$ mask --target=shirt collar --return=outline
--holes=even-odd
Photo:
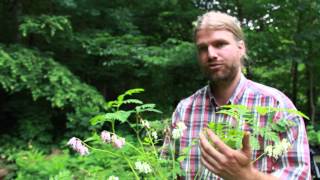
[[[245,89],[247,82],[247,78],[241,73],[240,81],[239,81],[235,90],[229,99],[227,104],[237,104],[238,101],[242,95]],[[214,107],[217,107],[217,105],[214,97],[211,91],[210,85],[211,84],[207,85],[207,94],[210,100],[210,101]]]

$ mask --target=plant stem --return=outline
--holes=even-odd
[[[141,151],[133,145],[132,144],[127,142],[126,144],[133,148],[134,149],[139,153],[142,154],[146,152],[142,151],[144,152]]]
[[[250,163],[252,164],[256,162],[258,160],[264,155],[267,153],[265,152],[263,153],[257,158],[253,161]]]
[[[158,159],[158,154],[156,149],[154,143],[150,134],[150,132],[148,129],[147,132],[148,136],[151,141],[151,144],[156,158]]]
[[[199,170],[197,172],[195,177],[194,178],[195,180],[199,177],[201,178],[202,175],[204,170],[202,165],[201,165]],[[200,174],[201,175],[199,175],[199,174]]]
[[[113,134],[115,134],[115,121],[113,120],[111,121],[112,129]]]
[[[140,179],[136,172],[132,166],[132,165],[129,159],[122,153],[122,154],[124,158],[127,162],[130,168],[134,174],[136,179],[136,180],[140,180]]]
[[[95,151],[99,151],[108,153],[116,157],[121,157],[121,156],[110,151],[101,149],[95,148],[91,146],[90,146],[87,144],[83,142],[84,145],[91,149]]]
[[[175,148],[176,140],[174,140],[173,143],[173,148],[174,148],[172,152],[171,150],[172,160],[172,167],[174,171],[175,169]],[[172,176],[174,177],[175,174],[173,172]]]

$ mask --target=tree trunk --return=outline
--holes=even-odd
[[[316,111],[315,104],[315,93],[314,74],[314,67],[313,54],[312,56],[313,49],[312,42],[308,42],[309,44],[308,54],[306,64],[305,62],[306,67],[306,71],[308,83],[307,88],[307,95],[308,111],[309,117],[311,121],[312,125],[315,125],[315,109]]]
[[[294,60],[292,60],[291,70],[291,74],[292,78],[291,85],[292,89],[291,94],[291,98],[292,102],[296,105],[297,101],[297,91],[298,87],[297,89],[298,73],[298,63]]]

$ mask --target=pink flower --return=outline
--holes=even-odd
[[[113,146],[117,148],[122,148],[124,146],[125,142],[125,138],[118,137],[115,135],[113,135],[112,138]]]
[[[74,150],[75,149],[77,145],[78,141],[79,140],[75,137],[73,137],[68,141],[67,145],[71,146]]]
[[[86,155],[90,153],[89,152],[88,148],[84,145],[83,144],[81,140],[75,137],[73,137],[68,141],[67,145],[68,145],[74,150],[78,152],[82,155]]]
[[[111,133],[107,131],[105,131],[105,130],[101,132],[101,139],[105,142],[110,143],[111,141]]]

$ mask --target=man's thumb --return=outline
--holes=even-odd
[[[242,141],[242,146],[243,144],[242,148],[242,151],[246,154],[250,156],[251,154],[250,138],[250,132],[246,132],[248,131],[244,132],[244,135]]]

